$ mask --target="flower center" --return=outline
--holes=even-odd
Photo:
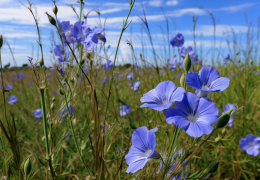
[[[188,118],[190,122],[194,122],[197,121],[197,117],[192,115],[191,113],[188,117]]]
[[[248,144],[250,145],[250,147],[254,148],[254,146],[255,146],[253,142]]]

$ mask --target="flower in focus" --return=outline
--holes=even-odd
[[[13,85],[11,84],[7,84],[7,87],[10,89],[14,88],[13,87]]]
[[[105,78],[101,81],[101,84],[103,84],[110,81],[109,80],[107,77],[103,77]]]
[[[173,47],[182,47],[184,43],[184,36],[180,33],[179,32],[176,36],[171,39],[170,43],[172,46]]]
[[[92,31],[87,24],[86,25],[84,21],[77,21],[73,26],[71,29],[71,36],[75,38],[77,42],[83,44],[85,40],[85,39],[90,32]]]
[[[34,112],[34,117],[38,119],[42,117],[42,109],[36,109]]]
[[[159,111],[166,110],[176,101],[181,101],[183,98],[185,90],[181,87],[179,87],[177,88],[173,82],[169,81],[165,81],[158,84],[156,88],[151,90],[147,93],[143,95],[140,100],[142,103],[147,102],[141,106],[139,107],[148,107],[155,110]]]
[[[254,135],[250,134],[248,135],[246,135],[245,138],[242,138],[239,143],[239,145],[241,149],[246,151],[248,155],[255,156],[257,156],[259,154],[259,150],[258,150],[260,147],[260,138]]]
[[[227,54],[224,60],[226,64],[230,59],[230,54]]]
[[[219,72],[215,69],[211,67],[204,67],[199,71],[199,75],[195,72],[189,72],[187,75],[186,81],[187,85],[188,85],[196,89],[196,93],[198,96],[199,97],[205,97],[212,92],[217,92],[224,91],[229,85],[230,79],[225,77],[220,77]]]
[[[168,124],[173,124],[177,126],[179,128],[184,129],[187,134],[193,137],[199,137],[203,135],[203,134],[207,134],[207,135],[211,133],[213,129],[212,125],[216,123],[218,119],[218,115],[219,111],[218,108],[214,102],[213,102],[208,98],[200,98],[196,96],[196,95],[189,92],[185,93],[182,101],[180,102],[175,102],[177,108],[173,107],[171,107],[167,110],[166,115],[166,120]]]
[[[9,102],[9,104],[13,104],[17,102],[18,100],[18,99],[15,95],[11,95],[9,98],[8,104]]]
[[[134,91],[138,90],[138,89],[140,85],[140,81],[135,81],[137,82],[134,82],[132,87],[131,87]]]
[[[85,46],[87,51],[90,52],[97,46],[98,42],[101,42],[106,43],[106,39],[104,35],[102,34],[101,34],[104,30],[104,28],[102,27],[95,27],[95,29],[94,27],[92,31],[89,27],[88,32],[86,36],[86,39],[84,40]]]
[[[66,117],[64,116],[68,113],[67,108],[67,107],[63,108],[61,111],[61,113],[59,113],[59,118],[64,117]],[[74,113],[74,109],[73,111],[72,106],[69,106],[69,110],[70,114],[73,114]]]
[[[109,60],[108,60],[106,64],[103,65],[105,70],[112,70],[113,66],[113,61]]]
[[[127,155],[125,156],[126,162],[129,165],[126,171],[128,173],[134,173],[144,167],[148,160],[158,159],[161,157],[160,154],[155,151],[156,143],[156,139],[155,133],[158,129],[157,127],[148,131],[147,127],[143,126],[143,127],[138,128],[133,132],[132,139],[132,145]]]
[[[221,113],[223,114],[228,111],[231,110],[233,110],[230,115],[230,118],[228,123],[227,126],[232,127],[233,125],[234,120],[234,116],[237,112],[238,110],[238,106],[233,104],[228,103],[228,105],[227,103],[224,107],[224,111]]]
[[[134,73],[132,72],[133,73],[128,73],[126,77],[128,81],[129,80],[130,80],[134,78]]]
[[[131,108],[130,107],[126,105],[123,105],[119,107],[119,110],[120,116],[124,116],[130,113],[131,112]]]

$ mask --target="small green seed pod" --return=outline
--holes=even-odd
[[[220,116],[218,119],[215,129],[224,128],[222,127],[226,126],[229,121],[230,117],[230,115],[233,110],[230,110]]]
[[[4,36],[0,35],[0,48],[2,48],[3,42],[3,37]]]
[[[253,63],[252,59],[250,62],[251,66]]]
[[[42,57],[39,62],[40,66],[42,67],[44,65],[44,61]]]
[[[52,102],[51,107],[52,112],[54,109],[54,104]]]
[[[240,54],[239,53],[239,52],[240,51],[236,52],[236,55]]]
[[[56,16],[58,12],[58,9],[56,5],[54,3],[53,8],[53,12]]]
[[[186,87],[186,75],[183,73],[180,79],[180,83],[183,88],[185,89]]]
[[[238,63],[240,63],[240,59],[238,59]]]
[[[56,22],[54,18],[47,13],[46,13],[48,17],[50,23],[54,26],[56,26]]]
[[[183,66],[186,73],[188,73],[189,69],[190,71],[191,65],[191,59],[189,54],[187,54],[184,60]]]
[[[25,177],[29,177],[28,176],[30,173],[32,169],[32,164],[30,160],[30,158],[28,158],[24,164],[24,169],[23,167],[24,171]]]

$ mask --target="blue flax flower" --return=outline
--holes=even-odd
[[[94,30],[89,29],[88,33],[85,40],[84,39],[86,49],[89,53],[90,52],[96,47],[99,42],[101,42],[106,43],[106,39],[104,35],[102,34],[101,34],[104,30],[104,28],[102,27],[96,27],[94,28],[92,29]]]
[[[208,98],[200,98],[196,96],[196,95],[189,92],[185,93],[182,101],[180,102],[175,102],[177,108],[170,107],[167,111],[166,114],[166,119],[167,123],[171,124],[175,124],[178,128],[181,128],[185,130],[187,134],[193,137],[199,137],[203,135],[203,134],[207,134],[207,135],[211,133],[213,129],[212,125],[216,123],[218,119],[218,114],[219,112],[217,107],[215,103],[213,102]]]
[[[107,77],[103,77],[105,78],[101,81],[101,84],[103,84],[110,81],[109,80]]]
[[[135,81],[137,82],[134,82],[132,87],[131,87],[134,91],[138,90],[140,85],[140,81]]]
[[[113,66],[113,61],[109,60],[108,60],[106,64],[103,65],[105,70],[112,70]]]
[[[147,93],[143,95],[140,100],[142,102],[147,102],[141,106],[139,107],[148,107],[155,110],[159,111],[166,110],[176,101],[181,101],[183,98],[185,90],[181,87],[179,87],[177,88],[173,82],[169,81],[165,81],[158,84],[156,88],[151,90]]]
[[[260,69],[257,73],[258,77],[260,74]]]
[[[186,81],[187,85],[188,85],[196,89],[196,93],[198,96],[199,97],[205,97],[212,92],[219,92],[225,90],[229,85],[230,79],[225,77],[220,77],[220,76],[219,72],[215,69],[211,67],[204,67],[199,71],[199,75],[195,72],[189,72],[187,76]]]
[[[17,80],[18,79],[22,80],[25,76],[25,74],[19,74],[15,79]]]
[[[192,51],[190,52],[189,53],[192,63],[196,65],[197,63],[198,65],[198,55],[194,53],[196,52]]]
[[[31,81],[27,84],[32,85],[33,83],[33,81]]]
[[[34,112],[34,117],[38,119],[42,117],[42,109],[36,109]]]
[[[137,129],[133,132],[132,139],[132,145],[127,155],[125,156],[126,162],[129,165],[126,171],[128,173],[134,173],[139,170],[143,168],[147,162],[147,161],[160,158],[160,154],[155,151],[156,143],[156,139],[155,133],[158,129],[157,127],[148,131],[147,127],[144,126]]]
[[[134,78],[134,73],[132,72],[133,73],[128,73],[126,77],[128,81],[129,80],[130,80]]]
[[[9,98],[8,104],[9,102],[9,104],[13,104],[17,102],[18,100],[18,99],[15,95],[11,95]]]
[[[181,60],[179,63],[175,57],[174,59],[172,59],[168,61],[169,69],[173,71],[175,70],[175,68],[179,67],[183,67],[183,63]]]
[[[79,43],[83,44],[85,40],[85,39],[87,36],[91,31],[91,30],[87,24],[86,25],[84,21],[77,21],[71,29],[71,36],[73,36],[76,40]]]
[[[230,54],[227,54],[224,60],[226,64],[230,59]]]
[[[234,120],[234,116],[237,112],[238,110],[238,106],[233,104],[228,103],[228,105],[227,103],[224,107],[224,111],[221,113],[223,114],[228,111],[231,110],[233,110],[231,113],[229,121],[227,125],[227,126],[232,127],[233,125]]]
[[[119,110],[120,116],[124,116],[130,113],[131,112],[131,108],[130,107],[126,105],[123,105],[119,107]]]
[[[14,88],[13,87],[13,85],[11,84],[7,84],[7,87],[10,89]]]
[[[253,71],[256,71],[256,68],[254,68]]]
[[[183,57],[187,57],[185,56],[192,51],[193,51],[193,48],[190,46],[189,46],[186,48],[183,46],[180,51],[180,55]]]
[[[165,70],[163,68],[160,72],[160,74],[163,74]]]
[[[242,138],[239,143],[239,145],[241,149],[246,151],[248,155],[255,156],[257,156],[259,154],[259,150],[258,150],[260,147],[260,138],[254,135],[250,134],[248,135],[246,135],[245,138]]]
[[[184,36],[180,33],[179,32],[176,36],[171,39],[170,43],[172,46],[173,47],[182,47],[184,43]]]
[[[65,117],[68,112],[67,109],[67,107],[63,108],[61,111],[61,113],[59,113],[59,118],[64,117]],[[74,111],[72,107],[73,106],[69,106],[69,111],[72,115],[74,112]]]

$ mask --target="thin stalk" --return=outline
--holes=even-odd
[[[47,122],[46,112],[45,103],[45,90],[44,88],[40,88],[41,101],[42,111],[43,126],[44,130],[45,142],[46,154],[46,158],[48,162],[50,169],[52,177],[52,179],[55,179],[55,175],[52,165],[51,159],[49,155],[50,155],[49,150],[50,150],[49,147],[48,135]]]

